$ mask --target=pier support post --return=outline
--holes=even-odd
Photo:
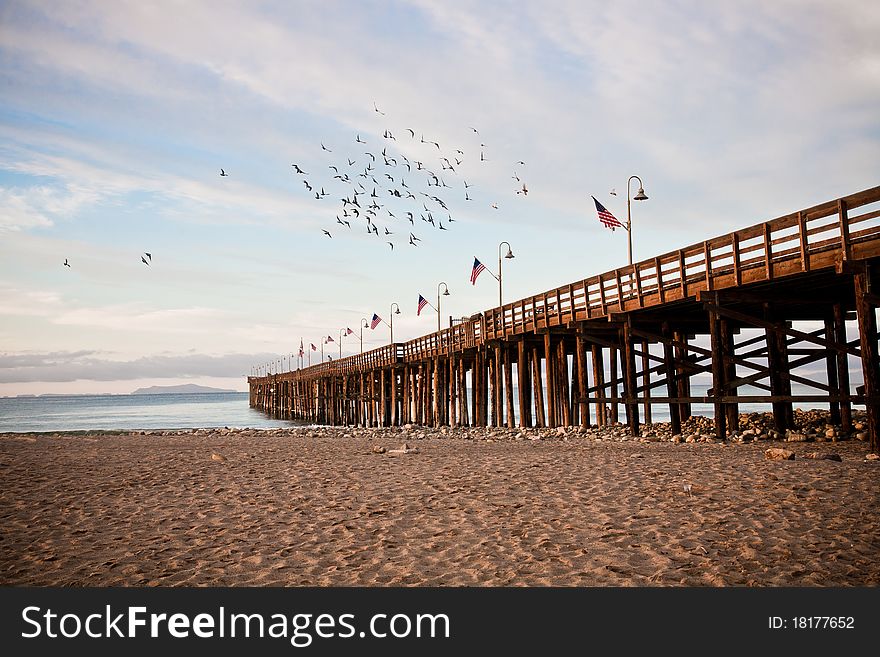
[[[880,445],[878,445],[878,421],[880,421],[880,374],[878,370],[878,357],[877,328],[875,314],[875,309],[868,297],[870,290],[870,279],[867,263],[863,272],[856,273],[854,277],[855,297],[860,339],[860,348],[864,386],[864,391],[870,449],[873,453],[880,453]]]
[[[610,421],[615,424],[619,422],[618,402],[619,394],[618,367],[618,353],[619,351],[617,347],[609,347],[609,373],[610,395],[611,399],[610,404],[611,414]]]
[[[596,390],[595,395],[597,400],[595,404],[597,423],[598,426],[602,427],[606,425],[608,421],[608,415],[605,400],[605,387],[603,353],[602,347],[593,343],[591,346],[592,358],[593,386]]]
[[[674,398],[678,396],[678,384],[676,380],[675,353],[674,348],[671,342],[673,335],[668,323],[664,322],[662,326],[665,373],[667,381],[667,397]],[[669,402],[670,422],[671,428],[673,435],[681,433],[681,404],[673,402]]]
[[[682,398],[687,398],[691,396],[690,377],[690,373],[689,369],[685,363],[688,358],[688,347],[687,349],[688,336],[686,332],[677,331],[672,334],[676,343],[675,350],[675,359],[679,363],[676,369],[677,389],[677,397]],[[690,402],[682,402],[679,406],[679,411],[681,422],[685,421],[691,417],[691,406]]]
[[[720,322],[721,342],[723,357],[723,372],[725,387],[724,396],[736,396],[737,392],[736,387],[731,387],[728,383],[736,379],[736,366],[734,361],[735,353],[735,338],[729,321],[723,318]],[[739,408],[736,402],[725,402],[726,423],[728,431],[739,431]]]
[[[534,382],[535,416],[535,427],[547,427],[544,409],[544,389],[542,380],[541,365],[541,360],[539,348],[535,346],[532,351],[533,378]]]
[[[519,427],[531,427],[531,398],[529,394],[529,389],[530,369],[525,339],[521,337],[517,342],[517,365],[518,397],[520,413],[519,420]]]
[[[637,383],[635,353],[632,334],[631,318],[627,315],[627,320],[621,329],[620,335],[623,348],[624,366],[624,390],[626,418],[630,431],[630,436],[639,436],[639,406],[636,393]]]
[[[713,395],[715,399],[714,404],[714,418],[716,437],[725,441],[727,437],[727,419],[721,398],[725,393],[723,355],[723,350],[720,325],[720,319],[717,313],[711,310],[708,312],[711,346],[711,363]]]
[[[512,355],[512,351],[508,346],[503,350],[504,360],[504,383],[506,402],[506,424],[508,428],[515,428],[516,422],[514,407],[513,380],[512,369],[513,371]]]
[[[785,333],[779,330],[765,329],[768,359],[768,365],[770,372],[771,396],[791,396],[791,386],[790,379],[782,374],[789,371],[787,352],[787,337]],[[789,429],[793,428],[793,410],[791,401],[773,401],[772,406],[775,423],[778,431],[782,433]],[[765,320],[776,323],[781,320],[776,319],[770,304],[764,303],[764,310]]]
[[[551,337],[549,333],[545,333],[543,337],[544,341],[545,379],[547,404],[546,415],[546,426],[552,428],[557,426],[557,414],[555,375],[554,358],[551,343]]]
[[[646,340],[641,341],[642,353],[641,359],[642,373],[642,381],[644,389],[644,424],[652,424],[652,407],[650,399],[651,397],[651,369],[649,348],[651,344]]]
[[[840,422],[842,431],[849,434],[852,430],[852,417],[850,397],[850,388],[848,358],[848,353],[837,351],[837,380],[842,399],[840,403]],[[845,314],[841,305],[836,303],[833,307],[834,325],[837,345],[847,345]]]
[[[586,344],[582,336],[576,335],[576,342],[577,391],[578,407],[578,413],[580,426],[587,427],[590,425],[590,419],[589,404],[586,400],[588,387],[587,380],[587,367]]]

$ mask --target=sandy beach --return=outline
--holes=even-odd
[[[71,586],[765,586],[860,586],[880,584],[880,462],[867,460],[868,444],[858,440],[831,442],[764,440],[722,443],[707,438],[678,443],[655,436],[632,440],[622,430],[408,429],[301,428],[278,430],[222,430],[0,436],[0,582],[4,585]],[[764,453],[772,447],[794,451],[794,460],[769,460]],[[838,454],[840,461],[817,457]]]

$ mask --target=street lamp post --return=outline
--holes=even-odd
[[[642,181],[639,176],[633,175],[628,179],[627,188],[627,221],[628,243],[628,249],[629,261],[630,267],[633,263],[632,248],[631,214],[631,199],[640,201],[649,199],[648,198],[644,191]],[[630,196],[630,184],[634,178],[639,181],[639,188],[635,196]]]
[[[360,328],[360,353],[363,354],[363,329],[369,325],[366,318],[362,318]]]
[[[399,305],[395,302],[393,302],[390,307],[390,321],[389,325],[390,329],[390,342],[393,346],[394,343],[393,338],[393,318],[394,314],[400,314]]]
[[[438,318],[438,332],[442,331],[441,330],[441,313],[440,309],[441,305],[441,295],[440,288],[442,285],[444,289],[443,296],[448,296],[450,295],[447,284],[444,282],[440,282],[438,285],[437,308]]]
[[[341,361],[342,341],[344,331],[346,331],[346,328],[340,328],[339,331],[339,358]]]
[[[498,274],[499,294],[499,307],[503,305],[502,288],[502,257],[501,253],[503,245],[507,245],[508,249],[507,254],[503,257],[506,259],[512,259],[515,257],[508,242],[504,241],[499,244]]]

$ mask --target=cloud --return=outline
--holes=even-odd
[[[157,355],[122,361],[94,357],[100,352],[83,350],[76,352],[57,352],[43,353],[25,352],[0,354],[0,383],[57,382],[69,382],[81,380],[100,381],[114,381],[153,378],[238,377],[246,376],[254,365],[277,361],[278,355],[265,353],[212,355],[207,354]]]

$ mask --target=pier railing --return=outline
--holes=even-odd
[[[551,327],[592,320],[606,320],[616,313],[636,310],[694,296],[705,290],[717,290],[837,266],[848,260],[880,256],[880,190],[879,186],[858,193],[764,222],[680,249],[485,311],[449,328],[402,343],[385,346],[368,352],[286,374],[308,378],[353,373],[453,354],[488,342]]]

